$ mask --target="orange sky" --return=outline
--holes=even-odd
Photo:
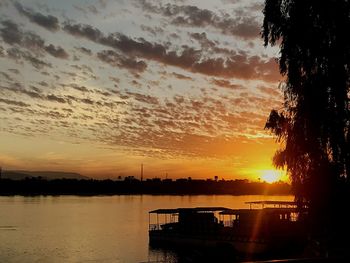
[[[272,168],[271,159],[277,147],[273,139],[263,128],[270,109],[282,107],[282,97],[277,87],[281,80],[275,58],[279,54],[277,49],[264,47],[259,35],[261,26],[263,1],[231,1],[227,0],[207,1],[151,1],[145,0],[123,1],[93,0],[85,1],[43,1],[35,0],[17,1],[3,0],[0,4],[0,110],[1,127],[0,132],[0,164],[6,169],[52,170],[72,171],[99,178],[112,178],[130,175],[139,176],[141,163],[145,164],[145,177],[181,177],[204,178],[217,176],[227,179],[245,178],[256,180]]]

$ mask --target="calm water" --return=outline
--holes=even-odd
[[[193,207],[198,206],[222,206],[230,208],[249,208],[244,202],[259,200],[292,200],[293,196],[166,196],[137,195],[133,196],[109,196],[87,197],[67,196],[49,197],[0,197],[0,262],[156,262],[167,262],[175,259],[171,252],[150,250],[148,246],[148,211],[159,208]]]

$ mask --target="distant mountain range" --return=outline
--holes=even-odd
[[[9,171],[4,170],[6,171],[2,171],[2,178],[6,178],[16,180],[21,180],[26,178],[41,177],[44,179],[50,180],[59,179],[79,179],[77,180],[84,179],[91,179],[88,177],[84,176],[77,173],[68,172],[50,171],[34,171],[16,170],[12,171],[8,170]]]

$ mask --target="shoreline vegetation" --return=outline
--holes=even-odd
[[[154,178],[141,181],[132,177],[127,177],[123,180],[119,180],[71,179],[59,179],[49,180],[40,177],[26,178],[22,180],[0,179],[0,196],[23,195],[23,196],[30,195],[128,195],[139,194],[168,195],[286,195],[291,194],[291,186],[284,182],[278,182],[270,184],[265,182],[251,182],[247,180],[211,180],[213,179],[200,180],[188,178],[175,180]]]

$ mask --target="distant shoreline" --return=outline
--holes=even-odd
[[[237,196],[242,195],[291,195],[291,186],[282,182],[271,184],[263,182],[250,182],[246,180],[215,181],[213,180],[193,180],[181,179],[176,181],[155,179],[146,181],[132,180],[117,181],[109,180],[92,180],[62,179],[48,180],[40,178],[27,178],[23,180],[18,180],[4,179],[0,180],[0,195],[5,196],[22,195],[20,196],[59,195],[94,196],[103,195],[233,195]]]

